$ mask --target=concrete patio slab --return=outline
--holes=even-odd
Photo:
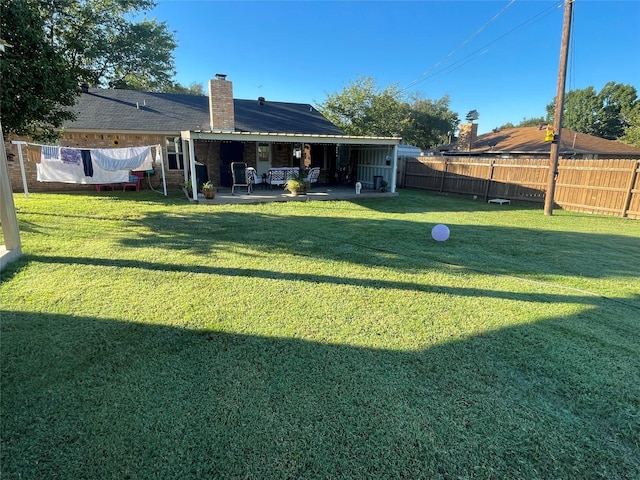
[[[229,204],[254,203],[308,201],[349,200],[353,199],[372,198],[386,198],[398,196],[398,193],[382,192],[371,190],[362,190],[360,194],[356,194],[354,188],[348,187],[320,187],[315,187],[304,195],[293,195],[281,188],[263,189],[259,187],[250,194],[240,192],[236,189],[235,195],[231,195],[231,188],[219,187],[216,193],[216,197],[210,200],[200,197],[196,200],[191,200],[192,203],[205,204]]]

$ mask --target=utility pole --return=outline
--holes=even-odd
[[[545,215],[552,215],[553,211],[556,181],[558,176],[558,167],[559,149],[561,138],[564,103],[564,99],[570,35],[573,3],[576,0],[565,0],[564,5],[564,18],[561,45],[558,78],[553,131],[554,129],[554,138],[551,144],[548,179],[544,210]]]

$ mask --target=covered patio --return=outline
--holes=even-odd
[[[266,164],[270,167],[295,167],[304,168],[310,166],[305,163],[305,151],[316,145],[323,146],[324,155],[319,166],[324,171],[328,191],[321,192],[321,187],[315,187],[308,198],[317,199],[334,196],[339,192],[350,192],[355,196],[353,185],[356,181],[362,184],[363,192],[374,190],[378,182],[383,181],[388,185],[389,193],[395,192],[397,170],[399,137],[382,137],[269,133],[220,131],[181,131],[182,149],[185,154],[184,179],[197,178],[196,169],[198,146],[204,142],[214,142],[218,144],[231,143],[244,145],[242,158],[232,159],[236,161],[242,161],[251,166],[256,166],[259,174]],[[264,197],[264,201],[286,201],[287,192],[262,192],[258,189],[254,194]],[[265,146],[270,151],[284,152],[280,158],[261,161],[259,146]],[[332,174],[342,169],[349,171],[351,179],[347,185],[339,180],[335,182]],[[216,197],[224,198],[224,185],[218,184],[219,193]],[[192,181],[193,198],[197,198],[197,183]],[[208,165],[215,171],[220,165],[219,160]]]

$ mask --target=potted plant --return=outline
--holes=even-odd
[[[380,189],[379,187],[380,192],[386,192],[388,187],[388,183],[386,181],[382,180],[380,184]]]
[[[215,186],[213,185],[211,181],[206,181],[202,186],[202,191],[206,199],[213,199],[215,198],[216,190]]]
[[[298,174],[288,180],[285,184],[284,188],[290,192],[293,196],[302,195],[306,194],[308,186]]]

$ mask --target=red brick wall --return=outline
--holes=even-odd
[[[235,128],[233,93],[232,82],[222,78],[216,78],[209,81],[209,101],[211,128],[213,130],[233,131]]]

